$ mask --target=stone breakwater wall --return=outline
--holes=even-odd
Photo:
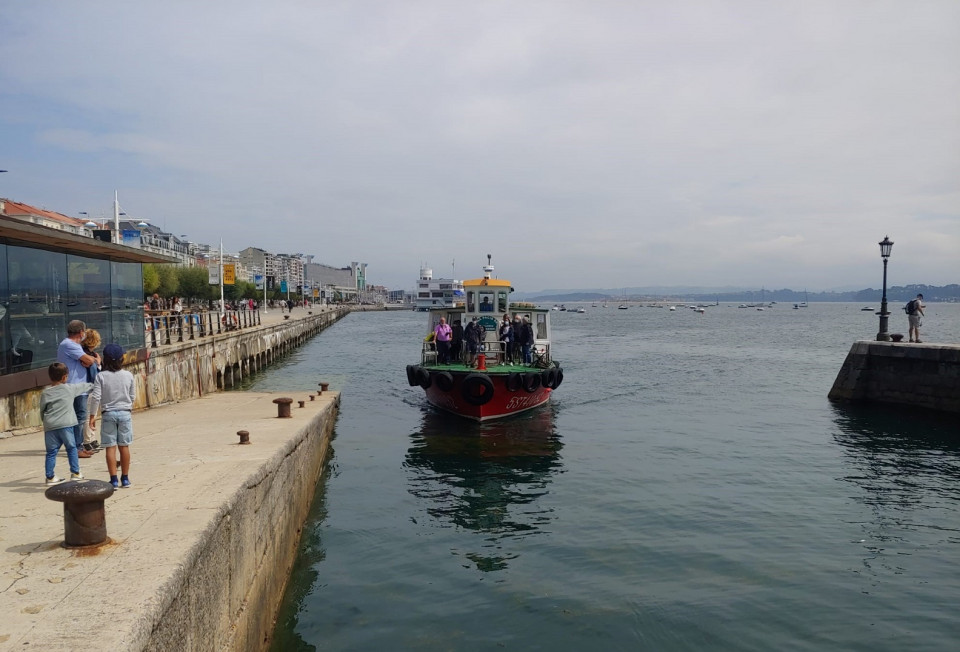
[[[338,393],[335,399],[294,434],[268,461],[253,472],[224,504],[157,597],[157,611],[141,616],[143,639],[135,642],[135,648],[150,651],[185,650],[232,650],[241,651],[267,649],[273,629],[275,617],[297,555],[301,535],[322,471],[339,408]]]
[[[350,312],[348,308],[340,308],[298,318],[153,349],[147,348],[129,352],[125,360],[125,368],[133,373],[136,381],[136,410],[162,405],[198,397],[238,385],[243,379],[288,353]],[[41,391],[47,383],[45,370],[38,370],[36,386],[0,398],[0,437],[34,432],[42,426],[39,409]]]
[[[960,413],[960,345],[917,344],[870,341],[859,341],[854,343],[828,395],[829,399],[837,401],[872,402],[899,404],[948,412]]]

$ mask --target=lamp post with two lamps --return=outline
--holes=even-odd
[[[876,338],[877,341],[890,341],[891,338],[888,332],[888,321],[889,313],[887,309],[887,266],[888,262],[894,242],[886,236],[879,244],[883,261],[883,284],[881,304],[879,315],[879,331]]]

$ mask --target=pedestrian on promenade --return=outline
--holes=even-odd
[[[918,292],[917,298],[909,302],[906,307],[908,318],[909,327],[908,336],[910,342],[922,343],[919,337],[919,329],[921,325],[921,317],[924,316],[922,301],[924,296]]]
[[[446,322],[446,318],[442,317],[434,330],[436,347],[437,347],[438,359],[438,364],[449,364],[450,360],[450,350],[452,335],[452,328]]]
[[[112,343],[104,347],[104,369],[98,376],[90,396],[90,413],[89,422],[91,427],[95,427],[98,410],[102,412],[101,441],[106,450],[106,461],[111,484],[115,487],[129,488],[131,484],[129,477],[130,455],[129,448],[133,440],[132,413],[135,396],[134,376],[123,368],[124,349],[118,344]],[[116,450],[119,446],[121,473],[118,482]]]
[[[57,354],[57,361],[66,365],[68,372],[67,384],[88,383],[87,369],[97,361],[94,357],[85,353],[81,345],[86,329],[85,323],[80,320],[71,320],[67,326],[67,337],[59,343]],[[77,423],[74,428],[75,440],[75,445],[79,450],[83,444],[83,432],[87,414],[87,391],[78,395],[74,401],[74,409],[76,413]]]
[[[98,331],[94,329],[87,329],[81,343],[84,353],[94,358],[94,363],[87,367],[87,382],[94,383],[99,372],[102,362],[101,357],[95,352],[102,342]],[[100,445],[96,437],[95,429],[91,428],[88,423],[82,422],[78,425],[84,426],[83,437],[83,446],[79,450],[78,455],[82,458],[92,457],[94,453],[99,451]]]
[[[81,394],[85,396],[93,386],[90,382],[68,384],[69,370],[65,364],[58,362],[48,366],[48,375],[52,384],[41,391],[40,408],[44,431],[46,453],[45,464],[46,485],[60,484],[64,480],[55,475],[56,458],[61,446],[65,446],[71,473],[71,480],[83,479],[79,464],[78,448],[74,434],[77,418],[74,406],[76,400]]]

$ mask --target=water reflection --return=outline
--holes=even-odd
[[[326,550],[321,537],[321,531],[328,514],[326,498],[330,479],[337,474],[337,466],[334,460],[334,450],[332,444],[328,450],[311,509],[306,519],[298,551],[282,601],[279,607],[270,649],[274,652],[306,651],[314,651],[318,648],[304,640],[299,630],[298,624],[306,602],[317,589],[319,580],[319,567],[326,557]]]
[[[561,467],[559,452],[562,446],[555,430],[553,409],[548,406],[498,423],[477,424],[446,414],[431,412],[424,413],[420,431],[411,436],[412,444],[405,457],[405,466],[409,471],[409,492],[427,504],[426,511],[442,527],[454,527],[485,534],[481,550],[464,555],[481,571],[503,570],[516,555],[503,551],[505,539],[540,534],[552,519],[551,510],[538,504],[538,499],[547,494],[552,475]]]
[[[905,556],[922,555],[921,550],[956,543],[960,529],[960,438],[955,417],[935,413],[872,405],[834,406],[835,440],[845,453],[848,472],[842,479],[861,490],[852,499],[866,507],[872,516],[868,521],[857,520],[866,552],[863,561],[863,570],[872,576],[904,573]]]

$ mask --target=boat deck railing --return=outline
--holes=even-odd
[[[486,356],[486,365],[503,365],[510,361],[508,358],[504,343],[499,341],[488,341],[480,344],[480,352]],[[545,367],[551,365],[550,342],[538,342],[531,348],[532,366]],[[437,364],[438,356],[435,341],[424,341],[421,354],[421,364],[426,365]],[[519,362],[522,355],[518,352],[514,352],[514,362]],[[453,362],[460,362],[465,355],[465,344],[461,353],[461,359]]]

